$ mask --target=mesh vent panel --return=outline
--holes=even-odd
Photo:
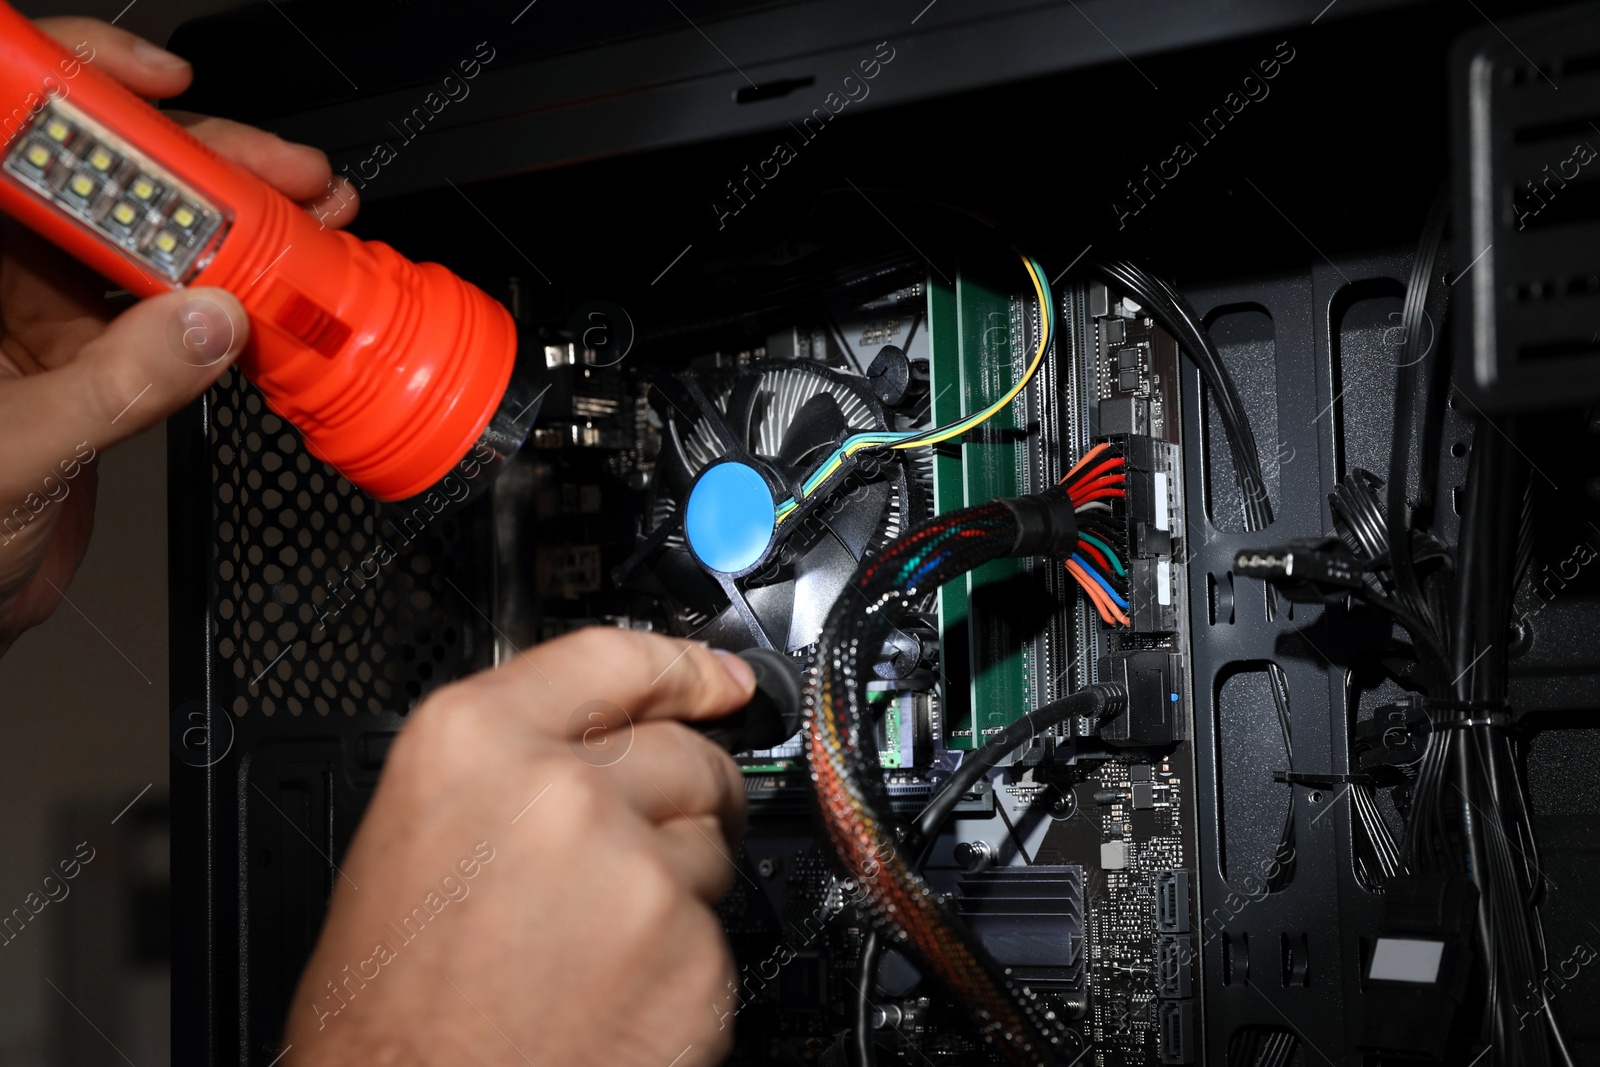
[[[463,576],[474,556],[469,524],[456,514],[400,513],[364,495],[326,464],[309,456],[297,431],[267,408],[259,392],[231,368],[212,390],[210,439],[212,499],[211,585],[213,677],[217,702],[237,715],[368,714],[408,710],[432,688],[471,669],[476,608],[465,598],[476,587]]]

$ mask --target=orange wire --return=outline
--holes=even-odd
[[[1105,592],[1083,570],[1074,560],[1067,560],[1065,565],[1079,583],[1091,597],[1099,610],[1102,618],[1108,625],[1112,625],[1114,620],[1124,625],[1131,625],[1131,621],[1123,614]]]
[[[1081,457],[1062,477],[1060,482],[1064,482],[1080,469],[1092,458],[1109,447],[1110,442],[1106,441],[1095,446]]]
[[[1082,588],[1095,607],[1104,622],[1108,625],[1114,625],[1114,621],[1107,609],[1111,606],[1104,594],[1096,585],[1083,574],[1081,568],[1069,559],[1066,563],[1066,568]]]

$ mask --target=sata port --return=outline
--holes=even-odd
[[[1177,934],[1186,933],[1190,930],[1189,905],[1189,876],[1186,870],[1157,870],[1155,874],[1155,926],[1157,934]]]
[[[1194,1058],[1194,1027],[1192,1002],[1188,1001],[1164,1002],[1160,1005],[1159,1025],[1159,1040],[1160,1060],[1161,1064],[1191,1064]]]
[[[1155,947],[1156,992],[1158,997],[1165,999],[1176,999],[1189,997],[1192,992],[1191,965],[1193,954],[1192,938],[1187,935],[1158,937]]]

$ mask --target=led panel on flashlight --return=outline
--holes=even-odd
[[[91,230],[157,276],[182,286],[205,265],[228,226],[226,213],[75,108],[56,101],[46,105],[18,135],[4,158],[3,172]]]

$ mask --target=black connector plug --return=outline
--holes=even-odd
[[[1079,530],[1073,505],[1064,487],[1056,486],[1042,493],[999,501],[1014,514],[1019,529],[1017,539],[1008,554],[1012,556],[1028,556],[1045,555],[1068,557],[1076,550]]]
[[[1100,659],[1098,671],[1102,684],[1112,683],[1127,694],[1125,706],[1102,720],[1097,736],[1109,745],[1124,747],[1161,747],[1186,739],[1187,732],[1181,711],[1180,694],[1182,659],[1179,654],[1157,649],[1115,653]]]
[[[749,663],[756,675],[756,688],[749,704],[719,719],[698,721],[686,724],[732,754],[775,747],[794,735],[802,725],[802,676],[799,668],[793,659],[777,651],[757,648],[738,652],[739,657]]]
[[[1363,565],[1337,536],[1293,540],[1282,546],[1243,550],[1236,554],[1234,569],[1236,575],[1272,582],[1288,600],[1305,603],[1336,603],[1350,593],[1363,589]]]

